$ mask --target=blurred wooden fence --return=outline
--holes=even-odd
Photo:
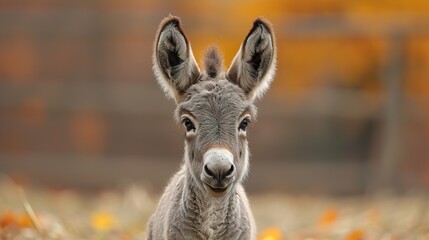
[[[182,131],[172,120],[173,103],[166,100],[156,84],[151,71],[152,42],[160,20],[170,12],[181,16],[197,57],[212,43],[218,44],[224,52],[226,63],[230,62],[255,17],[263,15],[273,21],[279,47],[278,73],[271,90],[259,105],[259,121],[251,130],[249,138],[252,152],[252,174],[248,183],[250,190],[281,190],[356,193],[379,187],[392,187],[399,190],[429,186],[429,111],[429,5],[423,2],[413,0],[406,5],[396,1],[396,8],[371,2],[347,3],[340,1],[317,1],[307,5],[294,1],[268,1],[262,5],[254,1],[222,1],[218,2],[180,1],[128,1],[107,1],[45,1],[26,3],[7,1],[0,3],[0,171],[18,178],[29,179],[51,184],[91,187],[110,185],[123,179],[140,180],[160,189],[180,162],[182,151]]]

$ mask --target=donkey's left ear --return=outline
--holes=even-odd
[[[170,15],[161,22],[155,42],[153,60],[153,68],[159,84],[168,96],[174,98],[177,104],[184,92],[193,84],[197,82],[200,75],[200,71],[193,55],[190,44],[182,29],[180,19],[177,17]]]
[[[234,59],[227,73],[228,79],[242,88],[252,102],[255,98],[261,98],[262,96],[268,88],[274,76],[276,65],[276,48],[274,34],[269,21],[259,18],[254,21],[252,28],[246,37]]]

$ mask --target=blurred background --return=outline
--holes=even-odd
[[[159,22],[170,13],[181,17],[198,62],[206,48],[212,44],[219,45],[228,66],[256,17],[264,16],[274,24],[278,47],[278,72],[268,94],[259,103],[259,120],[250,129],[248,136],[252,154],[250,175],[245,186],[250,193],[278,192],[295,193],[316,193],[342,195],[371,193],[382,189],[398,193],[427,190],[429,185],[429,2],[425,0],[353,1],[331,0],[302,1],[298,0],[232,1],[103,0],[23,1],[3,0],[0,4],[0,172],[19,182],[30,182],[56,187],[73,187],[85,189],[101,188],[136,182],[142,183],[154,192],[160,192],[181,162],[183,151],[183,129],[173,121],[174,102],[166,99],[157,85],[151,69],[152,46]]]

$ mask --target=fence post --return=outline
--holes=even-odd
[[[389,46],[388,59],[386,64],[382,71],[382,78],[385,88],[385,101],[382,116],[381,141],[380,158],[375,170],[375,186],[376,190],[380,190],[390,192],[394,192],[398,190],[398,185],[400,178],[400,164],[402,157],[402,122],[403,100],[403,85],[405,74],[405,35],[399,32],[393,32],[389,37]]]

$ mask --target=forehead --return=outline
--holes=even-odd
[[[227,80],[205,80],[207,81],[202,81],[190,87],[184,95],[183,101],[178,105],[176,114],[179,118],[184,112],[188,112],[198,118],[206,116],[210,117],[215,116],[219,117],[224,116],[236,118],[242,114],[247,112],[253,117],[256,113],[255,108],[251,101],[248,100],[245,95],[243,90],[235,84],[231,83]]]

